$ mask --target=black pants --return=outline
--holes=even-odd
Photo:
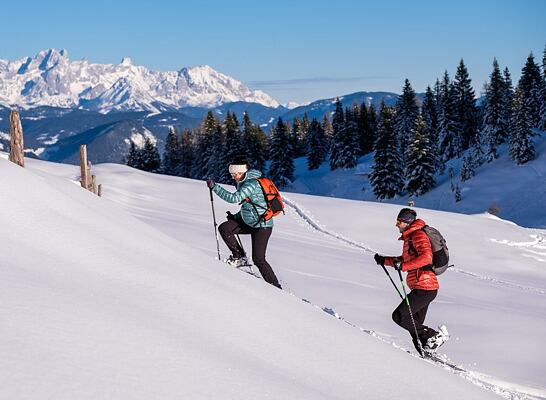
[[[437,334],[437,331],[424,325],[424,322],[429,304],[433,301],[437,294],[437,290],[428,290],[414,289],[408,294],[408,298],[418,334],[418,338],[416,337],[414,328],[408,306],[404,299],[397,308],[392,312],[392,318],[394,322],[409,332],[412,338],[415,347],[420,353],[420,348],[417,339],[420,341],[422,346],[424,346],[429,338]]]
[[[247,225],[241,219],[232,219],[220,224],[219,231],[223,239],[235,258],[240,258],[245,255],[243,250],[237,241],[236,234],[251,234],[252,250],[252,260],[259,270],[264,280],[274,286],[281,288],[277,278],[270,265],[266,260],[266,254],[267,244],[272,232],[272,227],[262,228],[253,228]]]

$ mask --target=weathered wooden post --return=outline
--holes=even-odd
[[[102,184],[99,184],[98,187],[98,196],[101,197],[102,195]]]
[[[10,147],[9,161],[14,162],[24,168],[24,153],[23,132],[19,112],[13,109],[10,114],[10,132],[11,136]]]
[[[80,159],[81,175],[81,179],[80,183],[83,188],[88,189],[89,183],[89,176],[87,166],[87,154],[86,145],[81,145],[80,148]]]
[[[97,184],[96,175],[92,175],[91,178],[92,183],[91,186],[91,191],[95,194],[99,193],[98,192],[97,188]]]
[[[88,183],[87,190],[92,190],[92,173],[91,175],[92,163],[89,161],[87,161],[87,175]]]

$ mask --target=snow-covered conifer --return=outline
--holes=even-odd
[[[162,162],[161,169],[161,173],[169,175],[176,175],[181,161],[180,156],[179,139],[173,127],[172,126],[168,128],[168,133],[166,138]]]
[[[406,188],[408,193],[412,196],[419,196],[431,190],[434,186],[435,182],[434,177],[435,167],[435,156],[429,140],[429,136],[422,116],[418,115],[414,123],[412,130],[412,134],[406,154],[406,175],[407,183]]]
[[[416,94],[407,78],[405,81],[402,93],[398,98],[395,108],[395,133],[400,144],[402,157],[405,159],[405,150],[407,149],[407,145],[411,139],[413,127],[414,127],[415,121],[419,113],[419,107],[417,103]]]
[[[379,114],[379,119],[377,135],[377,139],[375,144],[374,163],[370,177],[370,180],[374,193],[378,199],[389,199],[401,193],[404,187],[402,157],[400,155],[400,147],[394,131],[394,111],[382,101]]]
[[[512,116],[510,129],[509,150],[510,156],[519,166],[533,159],[535,155],[535,151],[532,139],[533,134],[532,129],[532,120],[530,110],[530,102],[528,98],[525,98],[519,84],[515,91]]]
[[[309,129],[307,135],[308,141],[308,145],[307,162],[309,170],[313,170],[319,168],[326,158],[327,154],[327,142],[326,138],[325,133],[321,125],[315,117],[310,124]]]
[[[280,188],[286,187],[288,185],[294,180],[294,173],[295,169],[293,159],[290,151],[286,151],[289,147],[290,143],[289,133],[286,125],[283,121],[281,117],[279,117],[276,125],[272,130],[270,136],[270,157],[271,163],[269,171],[269,178]]]

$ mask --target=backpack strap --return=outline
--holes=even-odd
[[[409,247],[408,252],[411,251],[417,256],[419,255],[413,243],[413,235],[415,231],[410,234],[409,239],[408,237]],[[430,264],[424,266],[418,269],[425,271],[433,271],[432,264]],[[424,229],[426,226],[418,230],[423,231],[427,237],[428,238]]]
[[[416,255],[414,256],[418,256],[418,253],[415,247],[414,248],[413,239],[413,235],[415,232],[415,231],[411,233],[408,239],[409,245],[409,247],[408,252],[412,252]]]

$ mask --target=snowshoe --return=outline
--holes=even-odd
[[[224,260],[224,262],[233,267],[238,268],[247,266],[251,266],[247,258],[246,257],[236,258],[230,255],[228,259]]]
[[[429,338],[426,343],[424,347],[425,352],[430,353],[435,353],[439,347],[445,343],[449,338],[449,333],[445,325],[439,326],[439,332],[435,335]]]

